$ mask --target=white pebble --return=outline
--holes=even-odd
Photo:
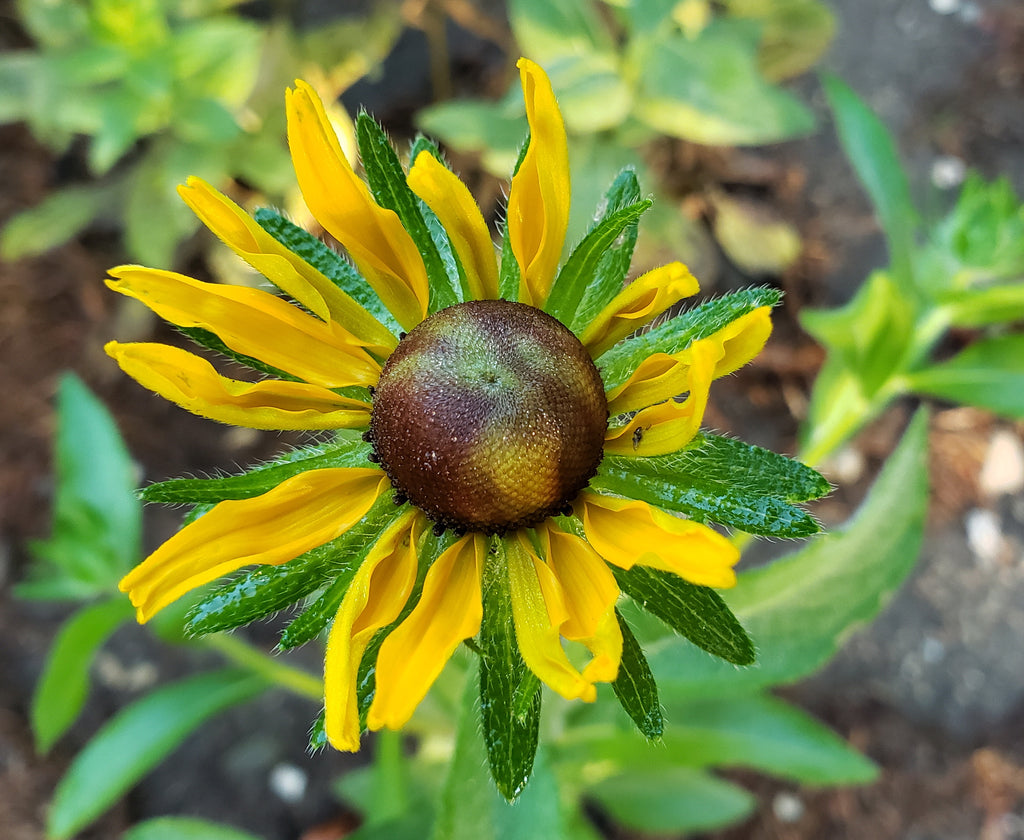
[[[1006,429],[999,429],[992,435],[979,477],[979,487],[984,495],[993,496],[1013,494],[1024,489],[1024,448],[1018,436]]]
[[[805,808],[804,804],[800,798],[794,794],[789,792],[780,792],[772,799],[772,809],[775,816],[779,821],[786,823],[794,823],[801,819],[805,812]]]
[[[960,0],[929,0],[929,5],[932,10],[938,14],[947,15],[952,14],[958,11],[961,4]]]
[[[1000,553],[1003,543],[1003,536],[998,517],[991,511],[983,509],[975,509],[968,512],[965,518],[965,527],[968,545],[980,565],[987,567],[994,565]]]
[[[967,166],[961,158],[950,155],[943,155],[936,158],[932,163],[930,176],[933,184],[940,189],[947,190],[960,186],[966,178]]]
[[[923,661],[928,664],[936,664],[942,661],[945,656],[945,646],[941,641],[933,637],[929,636],[923,640],[921,653]]]
[[[269,788],[283,801],[290,804],[300,802],[306,791],[308,780],[306,772],[292,764],[282,763],[272,767],[269,779]]]

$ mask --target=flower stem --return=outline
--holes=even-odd
[[[245,668],[275,684],[300,696],[319,702],[323,701],[323,686],[321,680],[308,672],[295,668],[275,659],[235,636],[222,633],[216,633],[203,638],[204,645],[216,651],[235,664]]]

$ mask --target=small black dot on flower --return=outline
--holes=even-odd
[[[440,522],[435,522],[432,530],[435,537],[440,537],[444,534],[447,529],[447,527],[444,523]]]
[[[380,463],[380,456],[375,452],[371,452],[366,455],[368,461],[375,464]]]
[[[366,430],[366,431],[362,433],[361,438],[364,442],[372,442],[373,438],[373,434],[370,430]]]
[[[406,503],[408,501],[408,497],[401,493],[396,492],[393,496],[393,501],[396,506],[399,506]]]

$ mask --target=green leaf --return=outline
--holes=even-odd
[[[649,199],[634,203],[603,218],[584,238],[576,247],[559,272],[544,310],[564,323],[569,323],[577,310],[584,295],[597,273],[598,267],[615,241],[628,226],[636,226],[641,215],[652,203]]]
[[[13,51],[9,50],[0,56],[0,124],[8,124],[26,120],[31,112],[32,106],[30,98],[34,78],[39,76],[39,65],[43,59],[39,54],[27,49]]]
[[[33,553],[49,562],[55,568],[47,571],[33,569],[32,578],[68,577],[98,592],[108,593],[115,582],[137,561],[140,549],[141,506],[134,494],[135,467],[108,411],[74,374],[66,373],[61,377],[57,401],[58,425],[55,456],[57,480],[53,535],[49,540],[34,544]]]
[[[615,44],[596,7],[589,3],[576,0],[512,0],[509,4],[509,18],[517,43],[522,47],[522,53],[547,68],[568,56],[601,53],[614,54]]]
[[[799,538],[815,535],[821,527],[811,515],[781,498],[747,491],[742,481],[723,472],[715,474],[713,464],[708,466],[708,475],[701,473],[701,458],[688,460],[689,450],[669,455],[646,458],[632,458],[621,456],[605,456],[591,485],[594,489],[641,500],[665,509],[681,512],[696,520],[715,522],[754,534],[779,538]],[[726,483],[735,479],[739,484]]]
[[[787,79],[807,71],[819,61],[832,40],[836,26],[834,14],[819,0],[727,0],[728,13],[735,16],[755,18],[761,24],[762,34],[758,57],[761,71],[769,80],[776,81]]]
[[[499,541],[498,553],[490,556],[485,570],[483,585],[484,618],[479,637],[480,655],[480,703],[482,728],[491,775],[498,790],[510,803],[523,792],[531,773],[538,744],[541,705],[540,683],[522,661],[513,626],[510,592],[503,542]]]
[[[616,616],[623,638],[623,648],[618,675],[612,685],[615,694],[623,708],[643,735],[652,740],[659,740],[662,736],[664,723],[657,685],[642,649],[621,613],[616,609]]]
[[[736,786],[690,768],[676,767],[653,771],[637,768],[588,786],[585,794],[592,799],[616,821],[629,829],[660,834],[714,829],[725,826],[742,818],[752,811],[755,801],[751,795]]]
[[[405,172],[390,142],[379,125],[366,112],[361,112],[356,119],[356,139],[368,184],[378,204],[396,213],[415,244],[423,260],[430,286],[430,311],[434,312],[459,302],[459,274],[451,275],[440,254],[421,211],[421,204],[406,182]]]
[[[577,135],[614,130],[628,119],[633,103],[631,86],[621,75],[618,55],[613,51],[573,55],[564,52],[559,58],[546,63],[545,68],[548,73],[569,133]]]
[[[134,825],[122,835],[122,840],[260,840],[256,836],[232,827],[202,819],[187,817],[168,817],[152,818]]]
[[[840,141],[857,174],[868,193],[887,238],[893,273],[898,282],[914,282],[913,255],[917,214],[910,196],[908,181],[900,162],[894,141],[884,124],[848,86],[837,77],[826,75],[823,79],[823,86],[835,119]]]
[[[782,298],[780,290],[765,287],[754,287],[714,298],[682,313],[652,329],[618,344],[599,357],[597,363],[607,392],[625,382],[641,362],[654,353],[672,354],[684,349],[695,340],[707,337],[734,320],[762,306],[776,306]]]
[[[497,793],[484,767],[486,763],[485,750],[476,712],[477,686],[472,671],[465,688],[453,755],[438,803],[438,812],[431,836],[435,840],[531,840],[538,837],[547,840],[564,840],[564,828],[560,805],[558,780],[548,767],[542,750],[537,754],[532,782],[512,805]]]
[[[753,643],[742,626],[719,595],[711,588],[692,584],[673,574],[641,566],[635,566],[629,570],[611,567],[622,590],[647,611],[661,619],[665,624],[703,650],[731,664],[745,666],[755,662],[755,653]]]
[[[339,437],[335,443],[310,446],[295,450],[268,464],[237,476],[206,479],[173,479],[148,485],[138,493],[145,502],[172,504],[214,504],[222,501],[253,498],[267,492],[289,478],[310,470],[343,467],[365,467],[371,464],[366,457],[372,450],[371,445],[357,438]]]
[[[1024,419],[1024,334],[1016,333],[978,341],[971,345],[948,361],[908,375],[907,380],[911,390],[943,399],[983,408],[1013,419]]]
[[[983,288],[973,287],[946,294],[940,298],[940,304],[949,311],[952,325],[959,327],[975,328],[1016,321],[1024,319],[1024,282],[1008,285],[996,285]]]
[[[112,196],[109,186],[84,186],[66,187],[50,194],[38,205],[19,212],[10,218],[0,234],[0,255],[6,260],[12,261],[45,252],[64,243],[82,231],[109,206]]]
[[[666,28],[657,40],[637,39],[628,62],[638,70],[638,91],[633,114],[656,131],[698,143],[716,145],[754,145],[774,142],[810,132],[814,126],[813,116],[807,108],[785,91],[769,84],[760,74],[756,59],[757,28],[744,21],[718,18],[692,39]]]
[[[518,101],[513,97],[502,103],[465,100],[437,104],[420,110],[416,117],[417,125],[425,132],[442,140],[449,147],[464,152],[473,152],[481,154],[481,162],[486,170],[496,177],[505,179],[514,166],[520,145],[527,130],[525,111],[521,95],[516,91]]]
[[[171,154],[176,152],[182,158],[189,157],[209,158],[209,156],[196,147],[178,143],[171,147],[155,148],[132,170],[129,178],[127,199],[123,204],[122,218],[125,229],[125,244],[132,258],[146,265],[168,265],[173,263],[178,245],[199,226],[199,221],[181,201],[176,191],[176,185],[184,181],[189,171],[193,171],[199,167],[182,161],[184,172],[178,169]],[[203,160],[207,167],[211,161]]]
[[[261,227],[282,244],[314,267],[369,312],[396,336],[402,331],[400,326],[378,296],[353,265],[319,239],[286,219],[271,208],[258,208],[253,216]]]
[[[46,753],[76,719],[86,699],[89,685],[89,672],[95,654],[117,627],[132,616],[133,610],[124,596],[82,607],[60,628],[48,655],[31,703],[30,716],[37,749],[41,753]]]
[[[764,567],[741,573],[737,586],[725,594],[725,600],[759,644],[758,666],[741,671],[709,658],[669,637],[646,647],[647,655],[663,694],[693,697],[722,696],[793,682],[825,664],[854,629],[872,619],[887,602],[912,569],[922,541],[928,497],[927,458],[927,413],[921,410],[914,419],[859,510],[846,527],[814,539],[802,549]]]
[[[581,300],[566,323],[574,332],[580,332],[621,290],[629,270],[638,234],[638,221],[626,225],[615,242],[605,250],[583,292]],[[591,230],[610,216],[640,200],[640,188],[635,171],[631,168],[626,168],[619,173],[605,194]]]
[[[664,744],[673,759],[686,766],[701,767],[745,767],[813,786],[868,783],[876,777],[877,769],[874,764],[847,744],[834,733],[801,710],[778,699],[763,695],[724,697],[677,703],[666,693],[666,713],[671,722],[666,730]]]
[[[146,773],[174,749],[186,735],[217,712],[250,699],[265,689],[267,684],[245,672],[224,670],[192,677],[160,688],[122,710],[103,727],[77,756],[57,786],[47,821],[47,837],[56,840],[69,838],[97,818]]]

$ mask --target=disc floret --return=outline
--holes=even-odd
[[[500,533],[535,524],[565,509],[595,474],[601,457],[608,416],[607,403],[600,375],[580,341],[561,323],[532,306],[501,300],[465,302],[434,314],[406,336],[385,365],[374,394],[370,433],[375,453],[400,498],[407,498],[439,525],[461,531]]]

